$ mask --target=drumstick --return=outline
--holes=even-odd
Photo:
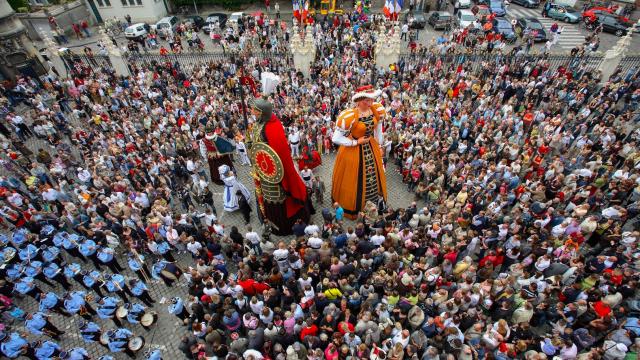
[[[135,248],[131,248],[132,252],[136,255],[141,263],[141,267],[140,270],[146,282],[149,283],[150,281],[150,280],[144,269],[144,264],[145,264],[142,258]]]
[[[121,291],[123,291],[122,287],[121,287],[117,281],[112,280],[112,281],[117,288]]]

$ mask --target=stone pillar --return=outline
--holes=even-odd
[[[290,43],[291,49],[293,56],[294,67],[299,71],[303,73],[305,77],[309,78],[311,65],[315,61],[316,49],[311,27],[307,26],[304,38],[302,39],[298,26],[294,24],[292,32],[292,37]]]
[[[110,38],[102,27],[98,30],[101,34],[102,41],[105,45],[107,49],[107,53],[113,69],[117,75],[123,75],[127,76],[130,72],[127,62],[122,53],[113,43]]]
[[[640,26],[640,20],[629,28],[626,35],[620,38],[614,46],[605,53],[604,59],[600,65],[598,70],[601,72],[601,83],[607,83],[610,77],[617,69],[620,63],[627,53],[631,44],[632,39],[632,35]]]
[[[378,69],[388,70],[390,65],[398,62],[400,57],[402,42],[400,37],[401,33],[399,25],[397,23],[393,28],[393,32],[389,34],[384,24],[381,26],[378,32],[376,42],[374,49],[375,62]]]
[[[0,75],[6,79],[10,80],[14,80],[21,75],[27,75],[36,78],[47,73],[46,67],[45,67],[38,51],[33,45],[32,41],[28,38],[26,29],[13,10],[7,1],[0,1]]]
[[[41,55],[46,56],[49,60],[59,75],[63,76],[66,71],[65,65],[60,55],[58,45],[50,38],[45,29],[39,28],[40,37],[45,45],[45,49],[41,53]],[[53,69],[47,69],[50,71]]]

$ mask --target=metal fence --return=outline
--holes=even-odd
[[[66,73],[72,76],[87,76],[95,72],[98,72],[106,68],[111,69],[112,65],[109,56],[83,53],[74,53],[70,51],[60,55],[64,64]]]
[[[549,54],[540,54],[516,55],[496,53],[480,52],[476,53],[446,54],[429,53],[417,54],[404,54],[401,58],[405,65],[414,66],[428,64],[432,65],[453,66],[461,65],[467,69],[473,71],[479,71],[489,65],[493,67],[495,64],[504,65],[545,64],[548,69],[554,71],[561,67],[569,69],[577,69],[590,70],[598,68],[604,59],[601,55],[578,56]]]
[[[234,62],[241,61],[247,64],[258,62],[265,66],[277,67],[278,66],[293,66],[292,56],[290,52],[270,52],[266,51],[249,53],[235,52],[218,53],[208,52],[193,52],[187,53],[162,55],[158,54],[126,52],[124,56],[132,73],[135,69],[146,68],[167,63],[178,64],[181,70],[187,73],[191,73],[196,67],[223,62]]]
[[[534,54],[520,55],[482,52],[462,53],[449,53],[443,54],[432,52],[406,53],[401,55],[401,63],[406,67],[416,67],[425,65],[455,68],[461,65],[468,71],[480,71],[484,68],[495,69],[496,65],[519,66],[541,64],[553,72],[561,67],[571,70],[577,69],[586,71],[596,69],[603,63],[605,57],[601,54],[593,54],[582,56],[572,56],[568,54]],[[128,52],[123,55],[129,66],[131,73],[136,69],[153,67],[158,64],[178,64],[184,72],[191,73],[197,67],[214,63],[242,61],[247,67],[258,63],[264,67],[268,67],[275,72],[286,71],[293,68],[293,55],[288,51],[231,52],[196,52],[162,55],[155,53],[140,53]],[[67,74],[72,76],[81,75],[85,76],[95,72],[113,68],[109,56],[105,55],[67,52],[61,55]],[[628,55],[622,59],[618,67],[622,75],[632,76],[640,72],[640,55]]]
[[[630,55],[623,58],[618,66],[620,70],[622,76],[632,76],[636,74],[640,71],[640,55]]]

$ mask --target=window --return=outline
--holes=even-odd
[[[141,6],[142,4],[142,0],[121,0],[122,4],[122,6]]]
[[[96,0],[98,6],[103,7],[107,7],[111,6],[110,0]]]

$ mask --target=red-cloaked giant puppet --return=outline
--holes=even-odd
[[[310,206],[305,185],[295,167],[282,123],[273,113],[273,105],[264,97],[252,101],[251,108],[257,119],[249,131],[248,143],[250,158],[253,166],[259,212],[261,219],[272,227],[272,232],[277,235],[291,235],[293,224],[299,219],[308,222],[310,214]],[[263,94],[267,94],[277,86],[279,78],[271,73],[262,73]]]

